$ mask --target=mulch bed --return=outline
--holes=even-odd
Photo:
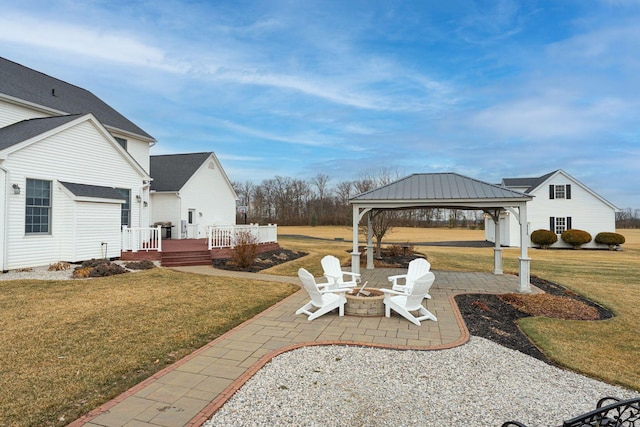
[[[300,258],[308,254],[304,252],[293,251],[285,249],[279,249],[273,251],[265,252],[257,255],[254,262],[250,267],[241,269],[234,264],[232,259],[229,258],[213,259],[213,267],[220,269],[237,271],[252,272],[259,272],[270,267]]]
[[[531,277],[531,283],[546,292],[548,295],[532,295],[510,294],[506,297],[497,295],[483,294],[468,294],[455,296],[455,300],[471,335],[478,336],[488,339],[508,348],[514,349],[548,363],[553,364],[529,339],[519,328],[516,323],[518,319],[532,315],[516,308],[513,304],[521,305],[521,309],[529,311],[529,307],[540,308],[545,312],[535,314],[549,317],[570,318],[581,320],[601,320],[611,318],[613,314],[601,306],[569,290],[561,285],[536,277]],[[544,298],[543,304],[538,305],[536,301]],[[527,300],[534,302],[527,305]]]

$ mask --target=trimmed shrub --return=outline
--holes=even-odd
[[[592,240],[592,236],[587,232],[583,230],[574,229],[570,229],[565,231],[561,234],[561,239],[565,242],[571,245],[574,249],[578,249],[584,244],[588,243]]]
[[[251,233],[247,231],[241,231],[236,234],[235,246],[231,252],[231,259],[236,266],[241,269],[250,267],[254,262],[258,248],[258,239]]]
[[[551,245],[557,242],[558,238],[556,234],[549,230],[543,229],[539,229],[532,232],[530,238],[532,243],[539,245],[543,249],[547,249]]]
[[[596,243],[609,245],[609,250],[613,250],[617,246],[622,244],[626,241],[624,236],[620,234],[611,232],[601,232],[596,235],[595,240]]]

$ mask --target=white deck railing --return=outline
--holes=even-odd
[[[123,228],[121,235],[121,251],[130,251],[134,252],[143,251],[162,251],[161,228],[159,225],[158,227],[148,228]]]
[[[249,232],[256,238],[258,243],[277,243],[277,224],[269,224],[265,226],[261,226],[257,224],[250,224],[248,225],[211,226],[210,225],[207,232],[209,249],[230,247],[231,248],[235,247],[238,234],[241,232]]]

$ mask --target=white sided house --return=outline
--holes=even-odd
[[[209,226],[226,226],[235,225],[235,216],[237,196],[222,166],[213,152],[196,153],[151,156],[151,174],[153,178],[151,185],[152,223],[164,226],[163,238],[169,235],[173,239],[206,238]]]
[[[558,240],[552,247],[572,247],[561,240],[560,235],[567,229],[579,229],[589,232],[593,239],[599,232],[615,232],[615,217],[616,207],[589,188],[562,170],[557,170],[541,177],[529,178],[503,178],[501,185],[506,188],[524,193],[534,197],[528,204],[528,235],[539,229],[548,229],[558,234]],[[509,211],[503,211],[500,217],[500,233],[502,246],[520,246],[519,226],[517,218]],[[485,234],[486,240],[495,243],[495,235],[492,218],[485,218]],[[606,245],[598,245],[593,240],[583,248],[606,248]]]
[[[122,227],[148,227],[150,218],[149,193],[151,178],[149,174],[149,148],[156,142],[152,137],[90,92],[0,57],[0,271],[47,264],[59,261],[71,262],[103,257],[120,257]]]

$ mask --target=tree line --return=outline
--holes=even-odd
[[[394,172],[382,171],[375,174],[364,175],[353,181],[342,181],[332,184],[328,175],[320,173],[307,180],[279,176],[263,180],[259,185],[249,181],[242,182],[234,181],[232,185],[239,198],[237,223],[276,223],[280,225],[329,225],[348,226],[352,225],[352,209],[349,199],[361,193],[369,191],[392,182],[399,178]],[[397,226],[418,226],[422,227],[459,226],[483,227],[483,213],[479,211],[466,211],[435,208],[380,212],[374,226],[383,226],[387,223]]]
[[[332,184],[329,175],[320,173],[307,180],[280,176],[264,180],[260,183],[232,181],[232,185],[239,198],[237,214],[237,223],[275,223],[281,225],[321,225],[348,226],[352,225],[352,208],[349,204],[349,199],[359,194],[390,183],[401,177],[394,171],[384,169],[375,173],[363,174],[359,179],[342,181]],[[374,223],[374,235],[383,235],[392,226],[435,227],[465,227],[480,228],[484,227],[483,212],[438,208],[425,208],[408,210],[379,212]],[[640,209],[625,208],[616,213],[616,228],[640,228]]]
[[[616,228],[640,228],[640,209],[625,208],[616,213]]]

